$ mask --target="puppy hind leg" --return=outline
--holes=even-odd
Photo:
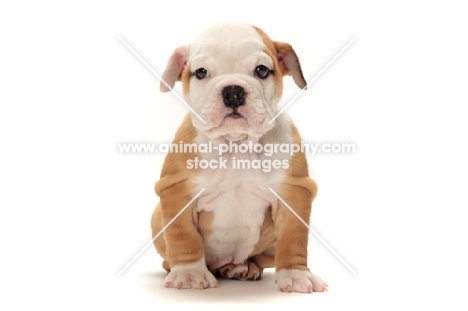
[[[170,263],[166,260],[164,260],[162,266],[167,272],[170,272]]]
[[[153,243],[158,253],[164,260],[162,266],[168,273],[170,270],[170,263],[167,259],[166,250],[166,244],[163,235],[159,232],[163,229],[162,220],[161,206],[162,205],[158,204],[153,213],[151,221],[152,237],[153,239],[157,234],[161,234],[153,242]]]
[[[254,263],[262,270],[266,268],[274,268],[275,264],[275,254],[267,253],[261,253],[250,258],[250,260]]]
[[[266,268],[273,268],[275,263],[275,257],[274,253],[272,254],[267,253],[264,253],[256,255],[249,259],[249,271],[247,279],[250,280],[260,280],[263,274],[263,270]],[[255,267],[250,268],[250,265],[255,266]]]
[[[227,264],[222,267],[217,269],[217,273],[223,277],[230,279],[254,281],[260,280],[263,274],[263,269],[269,267],[274,267],[274,255],[268,254],[260,254],[248,259],[245,263],[239,264]]]

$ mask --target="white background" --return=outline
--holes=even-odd
[[[466,310],[467,268],[466,236],[467,140],[468,25],[464,1],[307,1],[278,2],[242,1],[78,1],[20,1],[0,4],[0,251],[1,309],[13,310],[43,306],[51,310],[89,309],[162,310],[166,307],[215,308],[269,308],[265,305],[309,308],[313,310],[413,310],[428,306],[448,310]],[[309,81],[354,35],[356,40],[288,110],[306,142],[352,142],[358,146],[355,155],[320,155],[310,158],[311,172],[321,188],[314,204],[312,226],[358,274],[354,275],[315,239],[311,238],[310,265],[330,286],[329,294],[284,294],[275,288],[271,271],[259,282],[222,281],[220,288],[201,291],[180,291],[162,288],[164,274],[152,245],[120,277],[116,274],[150,239],[149,220],[157,199],[153,189],[161,167],[162,155],[122,155],[116,150],[119,142],[169,142],[187,109],[170,94],[159,94],[158,81],[117,38],[121,36],[160,74],[174,48],[188,43],[207,26],[226,19],[247,21],[264,29],[274,39],[291,43],[300,57],[305,77]],[[285,100],[297,90],[287,77]]]

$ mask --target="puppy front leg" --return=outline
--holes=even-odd
[[[326,284],[318,277],[312,274],[307,267],[307,256],[308,236],[309,230],[289,209],[280,200],[275,221],[277,232],[276,261],[275,265],[276,269],[276,281],[281,291],[288,292],[293,291],[307,293],[325,291],[327,288]],[[310,190],[298,185],[285,184],[280,194],[281,198],[308,224],[311,210],[311,204],[316,191],[312,194]]]
[[[207,269],[204,254],[203,240],[196,227],[193,217],[194,202],[190,206],[176,218],[176,216],[186,205],[192,198],[187,187],[186,182],[180,182],[160,191],[163,226],[174,220],[163,233],[166,245],[166,255],[170,265],[170,271],[165,280],[165,287],[202,289],[212,287],[217,287],[218,283],[212,273]]]

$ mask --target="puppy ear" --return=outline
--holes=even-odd
[[[302,89],[306,89],[307,85],[302,72],[298,57],[290,44],[282,42],[278,42],[274,41],[273,43],[277,53],[278,62],[283,75],[291,75],[294,81],[298,87]]]
[[[186,64],[189,51],[189,45],[185,46],[182,46],[175,49],[175,50],[169,59],[167,66],[162,76],[162,80],[160,84],[160,92],[167,92],[171,90],[174,86],[176,81],[181,81],[182,73]]]

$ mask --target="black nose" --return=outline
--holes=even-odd
[[[235,85],[231,85],[223,88],[222,93],[222,95],[223,101],[226,107],[232,108],[236,108],[244,104],[245,102],[245,92],[243,88],[239,86]]]

